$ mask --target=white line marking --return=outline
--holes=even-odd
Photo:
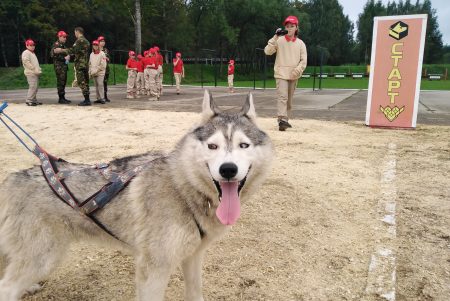
[[[366,295],[371,296],[375,295],[389,301],[395,301],[396,297],[396,258],[395,254],[396,222],[395,218],[396,210],[397,189],[396,184],[396,145],[389,142],[387,154],[384,160],[383,171],[380,182],[381,186],[381,193],[378,205],[378,209],[380,213],[380,223],[378,233],[380,237],[379,242],[376,244],[374,253],[372,255],[368,270],[368,277],[366,289]]]

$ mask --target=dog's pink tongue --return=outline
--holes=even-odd
[[[240,215],[240,200],[238,194],[238,182],[221,182],[220,185],[222,193],[221,201],[216,211],[216,215],[222,224],[227,225],[232,225],[236,222]]]

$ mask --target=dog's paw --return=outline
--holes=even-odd
[[[32,295],[42,290],[43,288],[43,286],[41,284],[37,283],[35,284],[34,284],[26,290],[26,292],[28,295]]]

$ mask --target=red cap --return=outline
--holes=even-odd
[[[140,54],[138,54],[137,58],[140,59],[142,59],[144,57]]]
[[[101,42],[99,41],[104,41],[105,40],[104,36],[99,36],[97,39],[97,41]]]
[[[63,31],[59,31],[57,34],[57,37],[67,37],[67,33]]]
[[[285,24],[289,23],[293,24],[298,25],[299,22],[297,17],[295,16],[288,16],[283,23],[283,25],[287,25]]]
[[[181,53],[179,52],[177,52],[176,55],[176,57],[181,57]]]
[[[234,60],[230,59],[229,62],[230,64],[234,64]]]
[[[161,49],[157,46],[152,47],[155,49],[155,52],[160,50]]]
[[[150,48],[149,51],[151,53],[156,53],[156,49],[154,48]]]
[[[146,50],[147,51],[144,51],[143,55],[144,53],[144,57],[146,57],[148,54],[150,52]]]
[[[25,46],[35,46],[35,44],[33,40],[29,39],[28,38],[25,42]]]
[[[92,43],[93,46],[96,45],[98,46],[99,45],[99,41],[98,40],[94,40]]]
[[[132,57],[130,56],[135,56],[135,52],[133,51],[129,51],[129,56]]]

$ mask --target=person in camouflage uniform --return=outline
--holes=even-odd
[[[107,62],[106,72],[104,78],[104,98],[105,102],[110,102],[110,100],[107,95],[107,84],[109,76],[109,72],[110,70],[109,65],[110,59],[111,59],[109,50],[105,47],[106,42],[104,36],[99,36],[97,40],[98,41],[99,41],[100,50],[104,52],[106,56]]]
[[[53,51],[57,48],[66,49],[65,42],[66,44],[67,34],[63,31],[59,31],[57,34],[58,40],[54,44],[50,52],[50,56],[52,57],[57,81],[57,89],[59,98],[58,103],[61,104],[68,104],[72,101],[65,99],[65,88],[67,81],[67,77],[69,56],[67,56],[63,53],[59,53],[57,54]]]
[[[89,56],[90,44],[88,40],[84,36],[84,29],[80,27],[75,27],[75,35],[77,39],[74,44],[72,48],[65,49],[59,48],[55,48],[54,53],[64,53],[74,56],[74,62],[76,73],[77,83],[81,90],[85,100],[77,104],[80,106],[90,106],[91,102],[89,96],[89,69],[88,60]]]

